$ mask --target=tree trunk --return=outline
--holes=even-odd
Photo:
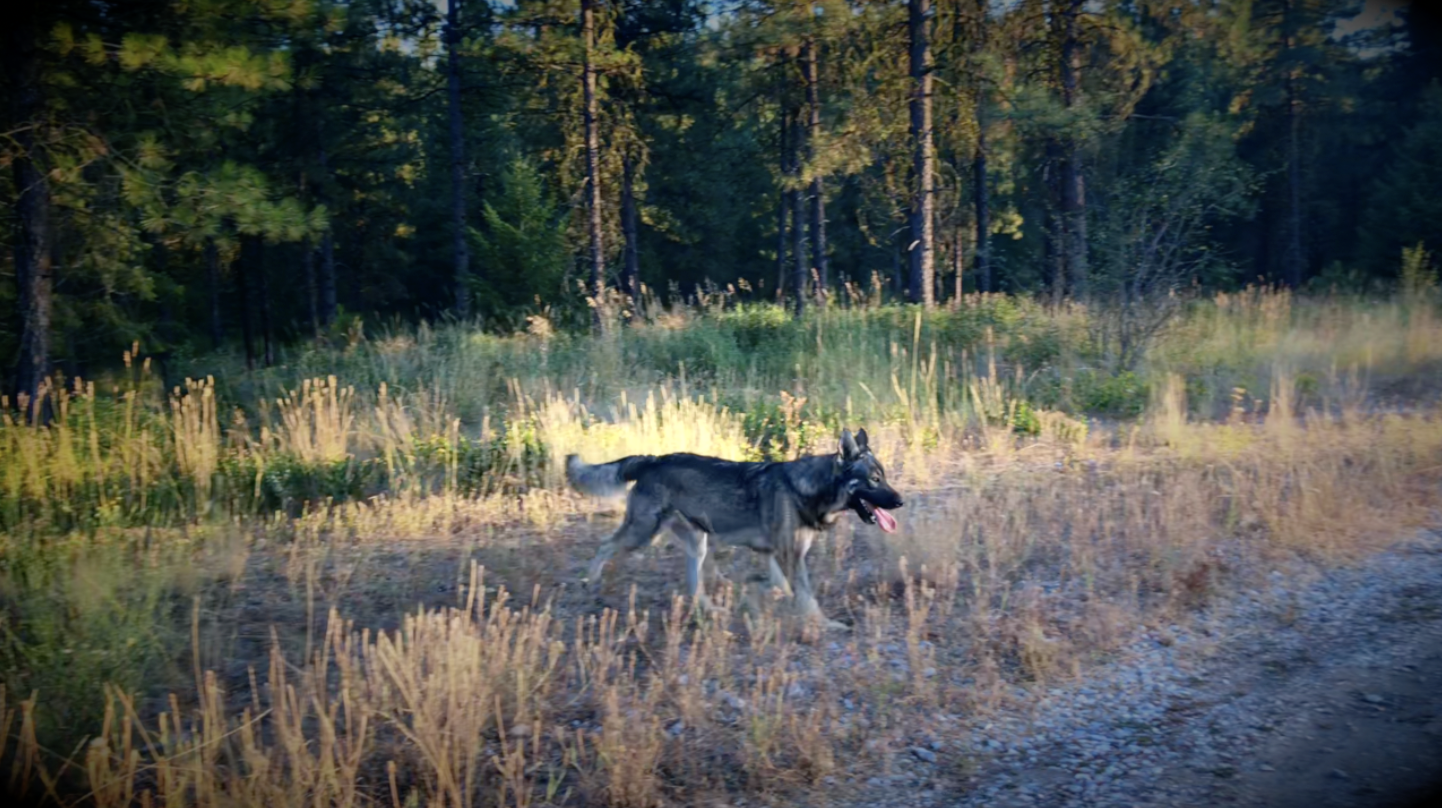
[[[271,297],[269,293],[267,248],[263,241],[257,241],[254,251],[255,264],[254,268],[258,282],[263,354],[263,363],[266,368],[272,367],[275,362],[274,345],[272,337],[272,310]]]
[[[961,225],[960,219],[958,219],[954,235],[952,260],[954,276],[954,289],[953,302],[959,307],[964,291],[964,229]]]
[[[1288,192],[1289,202],[1287,226],[1286,271],[1287,283],[1292,288],[1299,288],[1302,282],[1304,263],[1302,232],[1302,215],[1299,140],[1300,118],[1296,110],[1293,95],[1293,84],[1289,79],[1288,86]]]
[[[326,327],[335,321],[338,312],[336,265],[333,233],[329,230],[323,234],[321,241],[320,286],[321,312],[321,321]]]
[[[1078,159],[1067,159],[1063,165],[1062,189],[1063,195],[1062,205],[1064,213],[1066,258],[1070,294],[1075,298],[1083,298],[1087,295],[1088,277],[1088,245],[1084,182]]]
[[[625,242],[623,273],[621,279],[621,290],[630,300],[632,317],[639,315],[640,310],[639,258],[638,235],[638,220],[634,190],[634,161],[629,153],[623,157],[622,221]]]
[[[39,395],[49,371],[53,285],[52,237],[50,219],[51,198],[48,186],[46,160],[35,131],[41,124],[43,97],[40,82],[39,29],[28,7],[7,25],[3,58],[12,100],[14,143],[18,147],[11,166],[18,197],[13,212],[18,225],[14,257],[17,277],[20,330],[20,349],[16,373],[16,394],[27,396],[32,405],[32,417],[43,420],[48,416],[40,406]]]
[[[318,285],[316,273],[315,250],[310,239],[306,238],[301,244],[303,268],[306,290],[307,308],[313,336],[318,339],[321,332],[320,327]]]
[[[1065,153],[1061,168],[1061,187],[1064,234],[1064,253],[1071,296],[1079,298],[1086,296],[1088,276],[1088,247],[1085,192],[1080,139],[1074,135],[1068,135],[1065,144]],[[1070,110],[1080,103],[1081,46],[1079,39],[1078,17],[1084,0],[1068,0],[1063,23],[1063,35],[1061,59],[1061,78],[1064,106]]]
[[[798,143],[793,143],[794,148],[791,160],[792,176],[789,207],[792,213],[792,272],[793,310],[796,317],[800,318],[804,312],[808,283],[807,260],[805,240],[805,212],[802,192],[800,188],[801,156]],[[799,141],[801,137],[801,129],[798,110],[794,131],[797,135],[792,141]]]
[[[583,39],[583,74],[584,130],[586,161],[587,194],[589,213],[588,223],[590,262],[590,291],[595,297],[596,305],[593,309],[593,325],[599,329],[602,324],[602,305],[605,289],[602,206],[600,182],[597,83],[593,54],[596,42],[594,0],[581,0]]]
[[[223,325],[221,305],[221,279],[219,250],[213,238],[206,238],[204,250],[209,295],[210,335],[213,348],[219,350],[223,341]]]
[[[1067,265],[1065,253],[1066,240],[1063,214],[1055,206],[1047,215],[1048,235],[1045,246],[1045,254],[1051,269],[1050,282],[1051,304],[1059,308],[1065,299],[1066,289]]]
[[[911,302],[924,304],[928,308],[934,306],[934,189],[935,157],[931,103],[933,81],[929,29],[932,13],[931,0],[909,0],[910,76],[913,83],[910,105],[910,125],[913,150],[914,197],[911,204],[910,225],[911,230],[909,296]]]
[[[451,160],[452,210],[455,314],[462,320],[471,316],[470,261],[466,228],[466,193],[463,120],[461,102],[460,44],[462,38],[460,24],[460,0],[448,0],[446,31],[448,108]]]
[[[904,237],[899,234],[893,236],[891,254],[892,261],[891,272],[887,275],[888,284],[891,294],[895,297],[899,297],[904,294],[906,270],[902,267],[902,257],[905,253],[902,242]]]
[[[1284,272],[1287,285],[1294,289],[1301,285],[1304,266],[1302,223],[1300,154],[1300,125],[1299,102],[1294,70],[1291,64],[1291,50],[1294,46],[1293,37],[1292,2],[1284,0],[1283,8],[1284,57],[1288,61],[1283,65],[1286,72],[1285,85],[1286,96],[1287,146],[1286,150],[1287,168],[1288,202],[1286,246],[1284,253]]]
[[[975,238],[976,250],[974,265],[979,292],[993,292],[992,263],[990,253],[990,224],[989,193],[987,185],[987,159],[984,134],[979,134],[977,151],[974,162],[974,186]],[[984,127],[984,123],[978,114],[978,127]],[[984,128],[980,128],[980,132],[984,133]]]
[[[812,255],[812,266],[817,275],[818,300],[823,300],[829,288],[823,179],[817,165],[817,153],[821,132],[821,107],[819,95],[818,43],[813,39],[806,42],[803,64],[805,74],[808,118],[807,152],[813,174],[811,185],[810,232]]]
[[[328,327],[336,318],[338,309],[337,294],[337,281],[334,242],[334,219],[321,236],[320,251],[321,255],[319,280],[320,320],[321,327]],[[322,177],[329,178],[327,153],[322,145],[319,152],[319,164]]]
[[[1052,306],[1060,306],[1066,294],[1067,274],[1065,216],[1061,201],[1062,195],[1060,165],[1062,161],[1063,148],[1055,138],[1049,138],[1046,143],[1045,152],[1046,177],[1045,182],[1047,204],[1046,225],[1046,237],[1044,247],[1045,264],[1049,269],[1049,288]]]
[[[790,196],[785,184],[791,173],[789,148],[790,134],[789,111],[784,107],[784,98],[781,102],[779,137],[779,166],[782,183],[778,196],[777,247],[777,300],[784,299],[789,266],[788,257],[788,238],[787,227],[790,210]]]
[[[249,277],[251,261],[249,257],[253,254],[252,237],[242,237],[241,246],[241,255],[235,266],[238,285],[238,300],[244,351],[247,370],[254,370],[254,350],[250,311],[251,299]]]
[[[973,169],[975,221],[975,252],[974,269],[979,290],[983,292],[993,291],[989,230],[990,226],[989,193],[987,178],[986,102],[987,94],[979,63],[986,46],[988,0],[977,0],[977,29],[974,48],[977,64],[972,65],[976,76],[974,113],[977,137]]]
[[[945,288],[943,272],[934,272],[934,302],[939,305],[944,300]],[[941,239],[938,239],[937,248],[937,260],[939,261],[944,250],[944,246]]]

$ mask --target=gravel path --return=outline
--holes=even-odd
[[[1034,806],[1194,806],[1217,805],[1316,806],[1441,805],[1437,788],[1442,775],[1442,533],[1426,533],[1405,545],[1352,566],[1319,573],[1303,566],[1271,572],[1266,589],[1246,593],[1187,628],[1175,627],[1137,639],[1120,660],[1082,682],[1046,690],[1026,716],[1004,715],[972,730],[971,737],[911,750],[894,778],[872,781],[862,805]],[[954,788],[955,779],[938,777],[950,758],[977,761],[964,789]]]

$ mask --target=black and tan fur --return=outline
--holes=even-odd
[[[640,550],[666,529],[672,532],[688,555],[687,590],[699,607],[710,608],[702,584],[703,567],[712,541],[718,546],[744,546],[768,556],[772,584],[793,595],[798,611],[809,617],[824,620],[813,593],[805,560],[815,540],[850,509],[869,525],[878,523],[877,510],[902,507],[902,497],[886,483],[884,468],[870,450],[865,429],[853,437],[849,430],[842,430],[839,452],[783,462],[737,462],[684,453],[655,456],[637,455],[598,465],[583,464],[575,454],[567,458],[567,478],[576,490],[592,496],[619,496],[631,482],[623,524],[600,548],[589,568],[588,580],[596,581],[606,563],[618,552]],[[883,524],[895,525],[894,519],[882,512]]]

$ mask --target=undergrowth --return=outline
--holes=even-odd
[[[671,310],[592,339],[538,327],[512,337],[431,326],[352,338],[344,347],[295,349],[279,366],[247,375],[223,355],[179,382],[157,378],[135,350],[120,373],[95,381],[56,379],[41,402],[19,402],[0,419],[0,650],[4,746],[16,791],[59,804],[593,804],[644,806],[690,802],[697,793],[819,789],[859,762],[883,766],[917,731],[997,708],[1016,687],[1068,678],[1121,647],[1140,626],[1181,621],[1278,559],[1338,560],[1380,548],[1429,519],[1442,463],[1442,433],[1425,380],[1442,358],[1442,334],[1430,288],[1389,302],[1251,292],[1193,303],[1134,368],[1119,365],[1093,325],[1106,312],[981,295],[948,312],[881,306],[826,310],[798,322],[767,305]],[[592,546],[567,540],[597,507],[566,493],[559,460],[574,451],[591,460],[683,450],[737,459],[783,459],[832,449],[840,426],[863,426],[907,503],[900,532],[885,539],[845,520],[812,560],[825,608],[853,625],[838,642],[813,645],[764,592],[723,584],[713,598],[728,612],[693,627],[684,603],[633,590],[626,605],[600,610],[566,593],[570,566]],[[463,569],[400,582],[395,545],[453,546],[461,538]],[[240,636],[240,615],[277,622],[268,637]],[[517,541],[534,562],[513,568]]]

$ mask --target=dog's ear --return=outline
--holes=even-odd
[[[857,433],[855,442],[861,451],[869,450],[868,437],[866,430],[863,428]]]
[[[840,459],[847,460],[853,459],[861,453],[857,443],[849,429],[844,428],[841,433],[840,442]]]

